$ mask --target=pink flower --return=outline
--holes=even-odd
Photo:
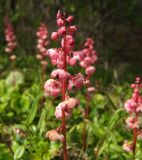
[[[44,57],[40,54],[37,54],[36,57],[38,60],[42,60],[43,58]]]
[[[81,88],[83,84],[84,78],[84,76],[80,73],[79,73],[75,75],[70,78],[68,88],[70,90],[74,87],[77,89]]]
[[[62,55],[61,54],[57,60],[57,67],[61,69],[65,68],[64,67],[64,60],[62,59],[64,59]]]
[[[88,75],[90,78],[91,74],[92,76],[95,71],[96,70],[95,67],[91,66],[89,67],[87,67],[85,71],[86,75]]]
[[[75,43],[75,41],[73,37],[74,36],[68,35],[67,34],[65,38],[67,39],[64,40],[64,38],[62,38],[61,45],[62,47],[66,47],[67,52],[71,52],[73,50]],[[65,41],[66,41],[66,45],[64,46],[64,41]]]
[[[59,57],[58,49],[49,49],[48,48],[47,53],[50,57],[51,61],[53,65],[57,64],[57,60]]]
[[[128,127],[128,128],[132,129],[139,128],[138,120],[134,117],[129,117],[126,119],[126,123]]]
[[[44,87],[45,95],[50,96],[57,97],[58,96],[60,92],[60,88],[61,86],[60,82],[53,79],[50,79],[46,81],[44,85]]]
[[[72,34],[76,32],[77,30],[76,26],[70,26],[69,29],[68,29],[70,34]]]
[[[62,69],[57,69],[53,71],[52,70],[51,77],[53,78],[57,78],[58,77],[61,82],[62,80],[67,78],[70,77],[70,74]]]
[[[62,36],[66,33],[66,29],[64,25],[62,28],[61,26],[58,30],[58,34],[61,36]]]
[[[16,40],[16,36],[14,34],[13,27],[9,19],[7,18],[9,17],[6,17],[4,18],[5,28],[6,26],[5,31],[5,39],[7,43],[7,45],[5,49],[5,52],[10,53],[12,53],[16,46],[17,45]]]
[[[68,16],[66,20],[67,21],[70,23],[72,23],[73,19],[74,19],[73,16]]]
[[[85,55],[84,54],[82,50],[78,51],[74,51],[73,53],[73,57],[78,60],[81,61],[83,60]]]
[[[79,104],[79,100],[75,98],[70,98],[66,101],[67,107],[67,108],[72,109],[78,105]]]
[[[70,118],[73,108],[77,106],[79,103],[79,101],[75,98],[68,98],[67,100],[60,103],[58,105],[56,108],[55,113],[56,118],[58,119],[62,119],[62,109],[66,110],[65,111],[65,114],[66,118]]]
[[[48,32],[45,24],[43,23],[42,23],[39,28],[37,33],[36,34],[38,38],[37,43],[37,48],[39,52],[42,56],[45,56],[47,52],[45,51],[47,51],[46,47],[49,43],[48,39],[47,41],[48,33]]]
[[[49,138],[51,142],[52,141],[57,141],[58,140],[62,142],[64,141],[64,137],[61,133],[60,135],[56,130],[50,130],[52,131],[48,131],[46,134],[46,138]]]
[[[93,87],[88,87],[87,90],[88,93],[94,93],[95,92],[95,88]]]
[[[57,19],[62,18],[62,14],[60,10],[58,10],[56,17]]]
[[[68,57],[67,61],[69,65],[73,66],[76,65],[76,60],[77,62],[76,58],[73,57],[73,58]]]
[[[10,56],[10,60],[15,61],[16,59],[16,54],[15,56],[14,54]]]
[[[64,26],[65,24],[64,20],[62,18],[58,18],[57,21],[57,25],[60,27]]]
[[[67,109],[66,106],[66,104],[67,106],[66,101],[59,103],[55,110],[55,115],[57,119],[62,119],[62,108],[65,108],[65,116],[66,118],[70,118],[71,114],[71,110]]]
[[[132,113],[130,112],[134,112],[134,111],[137,106],[136,102],[132,99],[130,99],[126,101],[124,105],[125,108],[127,112]]]
[[[128,142],[129,141],[124,141],[123,148],[126,152],[132,152],[133,148],[133,144]]]

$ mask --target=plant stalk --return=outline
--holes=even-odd
[[[64,136],[64,141],[62,142],[63,146],[63,158],[64,160],[68,160],[67,150],[66,139],[66,123],[65,114],[65,110],[66,109],[62,108],[62,133]],[[65,79],[62,79],[61,86],[62,100],[63,101],[65,101],[67,88],[67,78],[63,78]],[[64,58],[63,62],[64,60],[63,64],[64,62],[64,66],[63,68],[65,72],[67,69],[67,58],[66,43],[66,36],[65,34],[63,38],[64,38],[63,56]]]
[[[86,128],[87,125],[85,121],[84,122],[83,131],[82,136],[82,140],[83,150],[86,151],[87,145],[87,141]],[[88,94],[86,94],[86,106],[84,115],[84,119],[87,119],[89,115],[90,109],[90,99]]]
[[[138,133],[137,132],[137,128],[134,128],[133,131],[133,160],[135,160],[136,146]],[[137,120],[138,116],[136,113],[136,117],[135,120]]]

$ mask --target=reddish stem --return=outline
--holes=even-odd
[[[138,134],[137,131],[138,133],[137,128],[134,128],[133,131],[133,156],[135,160],[136,147],[137,139]],[[136,110],[136,106],[135,109],[135,121],[139,120],[138,119],[138,115]],[[137,105],[138,107],[138,98],[136,99]],[[139,90],[139,85],[138,88]]]
[[[42,83],[43,85],[44,79],[45,66],[42,64],[41,65],[41,73],[42,71],[41,75]]]
[[[134,128],[133,131],[133,155],[135,160],[136,147],[137,139],[138,133],[137,132],[137,128]],[[136,113],[136,117],[135,119],[137,122],[138,115]]]
[[[84,115],[84,119],[87,119],[89,117],[90,109],[90,96],[87,92],[86,95],[86,105]],[[87,142],[86,138],[87,140],[86,129],[86,123],[84,120],[84,125],[83,129],[82,133],[83,131],[82,136],[82,140],[83,150],[86,151],[87,146]],[[90,82],[87,86],[88,88],[90,86]],[[89,77],[86,77],[86,79],[89,79]]]
[[[15,62],[13,61],[12,60],[13,64],[13,86],[17,85],[16,84],[16,83],[15,70]]]
[[[15,76],[15,71],[13,71],[13,85],[14,87],[16,83]]]
[[[64,136],[64,140],[62,144],[63,144],[63,158],[64,160],[68,160],[67,150],[66,139],[66,124],[65,113],[65,109],[62,108],[62,133]],[[61,83],[61,89],[62,97],[62,101],[65,101],[67,86],[67,80],[68,79],[64,78]],[[63,59],[64,66],[63,68],[66,72],[67,68],[67,64],[66,60],[67,62],[67,58],[66,43],[66,35],[64,35],[64,45],[63,52],[64,54],[63,53],[64,61]]]
[[[86,138],[87,140],[86,129],[86,123],[84,120],[84,123],[82,137],[83,150],[86,151],[87,146],[87,142]],[[84,115],[84,119],[87,119],[89,115],[90,109],[90,98],[88,94],[86,94],[86,106]]]

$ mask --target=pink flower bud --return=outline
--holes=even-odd
[[[65,24],[63,19],[59,18],[58,20],[57,18],[57,25],[60,27],[64,26]]]
[[[44,57],[40,54],[37,54],[36,57],[38,60],[42,60],[43,58]]]
[[[87,67],[85,71],[86,75],[91,76],[95,71],[96,70],[95,67],[91,66],[89,67]]]
[[[135,84],[131,84],[131,88],[135,89],[134,88],[137,86]]]
[[[58,38],[58,33],[57,32],[53,32],[51,36],[52,41],[53,40],[57,40]]]
[[[5,52],[10,53],[13,51],[11,49],[7,47],[6,49],[5,47]]]
[[[16,55],[11,55],[10,58],[10,60],[14,61],[15,59],[16,61]]]
[[[69,30],[70,33],[73,33],[77,31],[77,30],[76,26],[70,26],[68,30]]]
[[[66,29],[64,25],[62,28],[61,26],[58,30],[58,34],[62,36],[63,35],[66,33]]]
[[[139,82],[140,82],[141,78],[140,77],[136,77],[136,81]]]
[[[67,21],[70,23],[72,23],[73,19],[74,19],[73,16],[68,16],[66,20]]]
[[[39,38],[37,42],[40,44],[44,43],[44,40],[40,39]]]
[[[56,17],[57,19],[62,18],[62,14],[60,10],[58,10]]]

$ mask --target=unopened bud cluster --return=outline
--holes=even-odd
[[[16,37],[13,30],[13,27],[8,17],[6,17],[4,18],[5,28],[5,39],[7,43],[7,45],[5,49],[5,52],[11,54],[9,56],[10,60],[14,61],[16,59],[16,55],[12,54],[14,49],[15,49],[17,44],[16,41]]]
[[[95,66],[94,65],[98,59],[96,52],[96,50],[94,50],[94,40],[91,38],[87,38],[84,44],[83,55],[84,55],[80,63],[80,66],[85,69],[86,78],[86,82],[87,90],[88,95],[91,95],[91,93],[95,92],[95,88],[91,86],[90,85],[90,79],[92,75],[93,75],[96,70]]]
[[[37,42],[37,48],[39,53],[36,55],[36,57],[41,63],[41,65],[45,65],[45,66],[47,65],[47,61],[45,60],[44,59],[45,55],[46,57],[47,52],[47,48],[46,48],[49,43],[48,38],[47,40],[48,36],[48,31],[45,24],[43,22],[38,29],[37,33],[36,34],[38,39]]]

